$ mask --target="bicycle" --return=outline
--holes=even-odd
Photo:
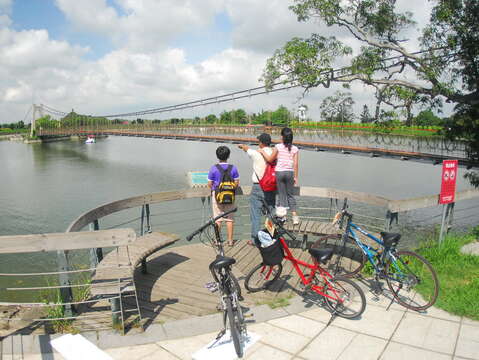
[[[397,250],[396,247],[401,237],[399,233],[380,232],[381,240],[352,222],[353,215],[347,211],[347,199],[345,199],[342,209],[336,214],[333,223],[338,223],[341,230],[346,219],[346,225],[342,234],[339,254],[336,263],[332,265],[335,269],[334,273],[349,277],[353,276],[361,271],[368,260],[373,270],[377,294],[383,292],[379,280],[384,278],[393,296],[391,303],[396,299],[400,305],[412,310],[419,311],[424,311],[436,302],[439,290],[439,283],[436,272],[430,263],[420,255],[412,251],[406,250]],[[344,256],[348,245],[358,247],[361,254],[360,259],[354,267],[347,269],[339,264]],[[355,231],[359,232],[379,245],[378,249],[364,243],[359,238]]]
[[[211,291],[219,291],[223,315],[223,328],[217,335],[216,340],[219,340],[226,332],[227,327],[229,326],[231,337],[233,341],[236,353],[240,359],[243,355],[243,348],[247,333],[245,320],[240,303],[241,293],[239,285],[237,280],[231,272],[232,265],[236,263],[235,259],[224,255],[221,236],[219,229],[216,223],[218,219],[236,211],[237,207],[210,220],[185,238],[190,242],[196,235],[200,234],[208,228],[213,226],[215,235],[214,246],[217,251],[216,259],[210,263],[209,268],[213,278],[215,286]]]
[[[290,261],[300,278],[305,291],[312,295],[320,295],[327,307],[331,310],[332,314],[349,319],[358,317],[364,312],[366,304],[365,296],[361,288],[351,280],[343,277],[334,277],[320,265],[328,261],[331,257],[333,253],[333,249],[316,249],[310,248],[309,251],[312,259],[312,263],[308,263],[295,258],[287,244],[284,235],[288,235],[293,241],[296,241],[296,237],[283,227],[285,220],[273,215],[265,203],[262,209],[270,222],[269,226],[273,232],[273,238],[277,240],[272,246],[279,247],[283,254],[284,258],[281,258],[275,265],[263,257],[263,262],[254,267],[248,274],[245,279],[245,286],[248,291],[255,292],[268,289],[280,276],[283,268],[282,263],[282,259]],[[309,269],[311,272],[305,275],[299,266]]]

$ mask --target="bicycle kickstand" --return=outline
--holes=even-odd
[[[335,312],[334,311],[331,315],[331,316],[326,326],[327,327],[332,323],[337,316],[337,313]]]

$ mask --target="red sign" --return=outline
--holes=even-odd
[[[443,163],[442,172],[441,191],[439,197],[439,204],[446,204],[451,203],[455,201],[456,179],[457,178],[458,162],[457,160],[444,160]]]

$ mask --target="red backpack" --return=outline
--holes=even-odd
[[[277,190],[276,178],[275,173],[276,161],[272,162],[274,163],[268,163],[266,164],[266,168],[262,178],[259,180],[259,184],[262,190],[268,192]]]

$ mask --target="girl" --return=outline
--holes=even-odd
[[[272,162],[277,159],[276,171],[275,169],[278,194],[278,205],[276,209],[277,216],[286,216],[288,207],[291,210],[293,223],[295,225],[299,224],[299,218],[296,211],[296,201],[293,195],[293,187],[298,184],[298,161],[299,159],[298,148],[292,144],[293,140],[293,133],[291,129],[286,127],[282,129],[281,133],[282,139],[282,143],[276,145],[271,155],[268,155],[263,149],[259,150],[267,162]]]

